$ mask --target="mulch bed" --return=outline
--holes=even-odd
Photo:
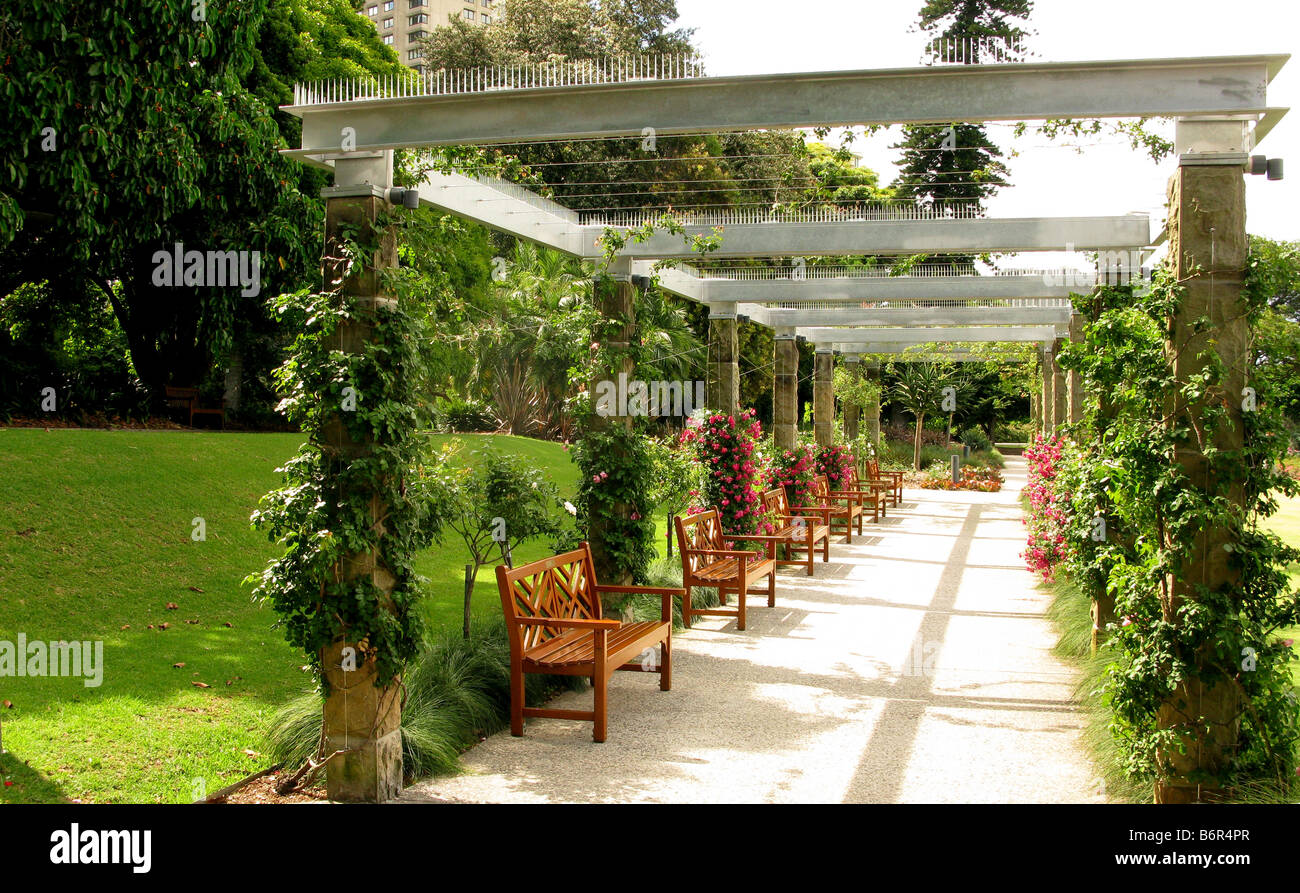
[[[76,420],[53,417],[15,417],[3,422],[0,427],[25,428],[65,429],[89,428],[95,429],[186,430],[184,426],[165,418],[135,419],[104,416],[92,413],[86,414]]]
[[[287,795],[279,795],[274,788],[280,780],[281,773],[277,772],[255,778],[241,787],[225,795],[208,801],[212,803],[239,804],[279,804],[328,802],[326,790],[323,786],[314,786],[305,790],[297,790]]]

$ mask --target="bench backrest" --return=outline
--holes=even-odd
[[[764,493],[763,498],[764,507],[768,512],[784,517],[792,515],[789,505],[788,497],[784,487],[777,487]]]
[[[723,532],[717,509],[710,509],[706,511],[684,517],[678,516],[674,518],[679,550],[686,568],[692,572],[719,559],[715,557],[699,554],[699,550],[721,550],[725,549]]]
[[[829,484],[827,475],[817,475],[814,479],[814,489],[816,504],[823,507],[833,505],[829,495]]]
[[[530,648],[562,633],[561,629],[541,626],[524,626],[514,622],[521,617],[538,617],[564,619],[602,619],[601,601],[595,589],[596,581],[589,545],[584,541],[579,548],[573,551],[545,558],[514,568],[501,565],[496,568],[498,586],[512,647]]]

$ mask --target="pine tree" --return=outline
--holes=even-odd
[[[983,213],[983,201],[1007,184],[1008,169],[1001,160],[1003,153],[989,138],[984,126],[955,123],[950,126],[904,126],[902,141],[891,148],[901,149],[900,174],[892,185],[900,198],[911,198],[919,204],[933,206],[945,201],[964,200],[974,203],[967,213]],[[983,38],[1002,38],[1010,51],[1027,33],[1021,26],[1032,11],[1033,0],[927,0],[920,12],[917,28],[933,40],[937,38],[955,41],[972,40],[970,47],[962,59],[967,64],[980,64],[982,47],[973,41]],[[961,213],[957,206],[948,211],[953,214]]]

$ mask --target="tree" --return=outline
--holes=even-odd
[[[468,464],[461,461],[455,449],[443,453],[440,463],[441,486],[437,490],[446,501],[446,524],[462,538],[473,561],[466,568],[463,622],[463,636],[469,639],[472,595],[478,571],[496,553],[503,562],[510,563],[513,546],[538,536],[559,534],[561,525],[554,509],[561,504],[554,484],[539,470],[529,467],[522,459],[488,450],[474,453],[477,458]]]
[[[270,104],[287,98],[287,80],[349,62],[319,62],[330,52],[328,39],[314,53],[301,32],[330,21],[388,54],[369,61],[401,70],[396,58],[346,4],[332,0],[195,5],[188,0],[110,0],[92,5],[33,0],[20,14],[0,11],[0,98],[13,113],[0,141],[8,175],[0,189],[0,295],[25,282],[47,282],[60,307],[91,301],[110,305],[129,346],[134,371],[157,397],[167,382],[195,383],[234,348],[235,334],[270,326],[260,294],[293,290],[318,280],[319,175],[305,175],[301,165],[279,154],[293,125]],[[260,282],[254,287],[154,285],[155,252],[179,243],[197,250],[260,252]]]
[[[951,386],[953,374],[950,365],[934,363],[908,363],[896,365],[891,371],[896,371],[897,379],[894,390],[894,396],[904,408],[914,416],[915,424],[913,470],[919,471],[921,466],[922,434],[925,418],[929,413],[942,410],[944,390]]]
[[[970,201],[982,213],[983,201],[1007,184],[1008,169],[1001,160],[1002,152],[989,138],[985,127],[973,124],[955,123],[948,127],[911,125],[903,126],[903,139],[891,148],[902,149],[899,163],[900,173],[892,185],[898,195],[929,206],[948,201]],[[1032,10],[1033,0],[926,0],[920,12],[917,28],[932,39],[1003,38],[1009,46],[1027,34],[1021,26]],[[965,60],[966,64],[980,64],[979,49],[977,44]],[[953,263],[969,263],[970,257],[961,256],[943,259]]]

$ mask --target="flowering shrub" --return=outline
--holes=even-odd
[[[1066,540],[1064,532],[1068,519],[1065,509],[1069,501],[1069,495],[1058,491],[1057,478],[1062,465],[1065,440],[1061,437],[1048,438],[1036,436],[1033,443],[1023,452],[1028,464],[1028,478],[1024,493],[1029,501],[1028,515],[1024,522],[1028,528],[1027,546],[1021,557],[1025,560],[1029,570],[1042,574],[1045,580],[1052,579],[1054,569],[1066,556]]]
[[[817,465],[818,473],[826,475],[828,479],[829,489],[833,491],[846,489],[850,481],[850,473],[855,467],[855,458],[846,445],[839,444],[833,444],[817,450]]]
[[[791,450],[786,450],[773,458],[767,484],[769,488],[785,487],[790,505],[815,505],[815,493],[814,480],[818,472],[815,450],[811,444],[799,443]]]
[[[707,413],[700,420],[693,419],[682,436],[682,442],[691,444],[704,470],[703,502],[706,507],[717,507],[724,532],[749,535],[757,531],[764,515],[761,498],[756,488],[760,481],[757,443],[763,432],[752,408],[736,417],[719,413]]]
[[[999,492],[1003,484],[1003,477],[996,468],[978,468],[964,465],[961,472],[961,480],[957,483],[953,483],[949,469],[925,474],[917,485],[922,489],[943,490],[968,490],[986,492]]]

